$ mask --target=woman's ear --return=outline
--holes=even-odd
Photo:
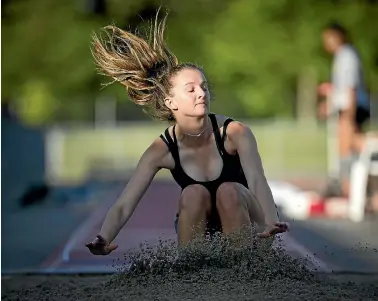
[[[171,97],[166,97],[165,100],[165,104],[168,108],[172,110],[176,110],[178,109],[176,104]]]

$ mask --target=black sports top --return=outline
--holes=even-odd
[[[166,143],[174,159],[175,165],[171,172],[172,175],[177,184],[183,189],[190,185],[198,184],[204,186],[209,191],[211,198],[211,212],[208,217],[207,226],[207,231],[212,235],[217,232],[222,232],[222,228],[220,218],[216,208],[216,193],[220,184],[227,182],[235,182],[244,185],[247,189],[248,187],[247,181],[241,165],[239,155],[236,153],[235,155],[231,155],[224,149],[224,142],[226,138],[226,130],[229,123],[233,121],[231,118],[226,119],[223,126],[223,134],[221,136],[216,117],[212,112],[209,115],[212,125],[217,147],[223,162],[223,167],[219,177],[216,179],[209,181],[197,181],[187,175],[183,169],[180,162],[177,140],[175,133],[175,125],[173,128],[173,138],[170,136],[168,127],[165,131],[164,135],[160,135],[161,139]],[[177,224],[179,216],[177,212],[175,224]]]
[[[166,143],[174,159],[175,165],[171,172],[172,175],[177,184],[183,189],[190,185],[199,184],[205,187],[210,193],[212,201],[212,205],[215,205],[217,188],[224,182],[236,182],[241,184],[248,188],[247,181],[242,168],[238,154],[231,155],[224,149],[224,143],[226,136],[226,130],[229,123],[234,120],[229,117],[224,123],[222,136],[221,136],[216,117],[212,112],[209,115],[212,125],[217,147],[223,162],[223,167],[219,177],[216,179],[209,181],[198,181],[193,179],[186,174],[181,165],[179,156],[179,152],[176,135],[175,134],[175,125],[173,128],[173,138],[170,136],[168,128],[165,131],[164,135],[160,135],[161,139]]]

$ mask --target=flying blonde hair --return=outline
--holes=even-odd
[[[164,101],[170,90],[171,86],[169,79],[179,71],[185,68],[195,68],[201,70],[196,65],[189,63],[179,64],[177,57],[167,48],[164,38],[164,34],[168,12],[167,12],[162,20],[158,22],[159,9],[154,20],[151,25],[149,35],[146,40],[140,36],[121,29],[113,25],[105,26],[102,30],[106,37],[98,36],[94,32],[92,36],[92,46],[91,50],[98,72],[103,75],[110,77],[112,81],[104,85],[106,86],[115,82],[119,82],[126,87],[129,98],[136,104],[142,106],[145,112],[151,116],[160,120],[169,121],[175,120],[171,111],[166,105]]]

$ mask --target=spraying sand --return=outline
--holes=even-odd
[[[115,275],[99,276],[21,276],[2,279],[2,300],[151,300],[378,300],[378,277],[369,277],[327,276],[308,270],[305,260],[300,261],[289,257],[280,248],[272,249],[269,241],[257,242],[251,247],[233,248],[228,240],[218,238],[200,244],[194,243],[181,251],[178,255],[174,242],[161,241],[158,247],[144,246],[131,252],[117,263],[119,273]]]

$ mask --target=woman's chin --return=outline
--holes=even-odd
[[[203,107],[205,108],[196,108],[196,110],[191,112],[192,113],[186,114],[184,114],[188,117],[195,118],[199,118],[206,117],[209,113],[209,111],[207,107]]]
[[[202,106],[204,107],[200,106],[202,107],[197,107],[196,110],[196,114],[198,114],[198,117],[206,116],[209,112],[209,110],[207,106],[205,105]]]

